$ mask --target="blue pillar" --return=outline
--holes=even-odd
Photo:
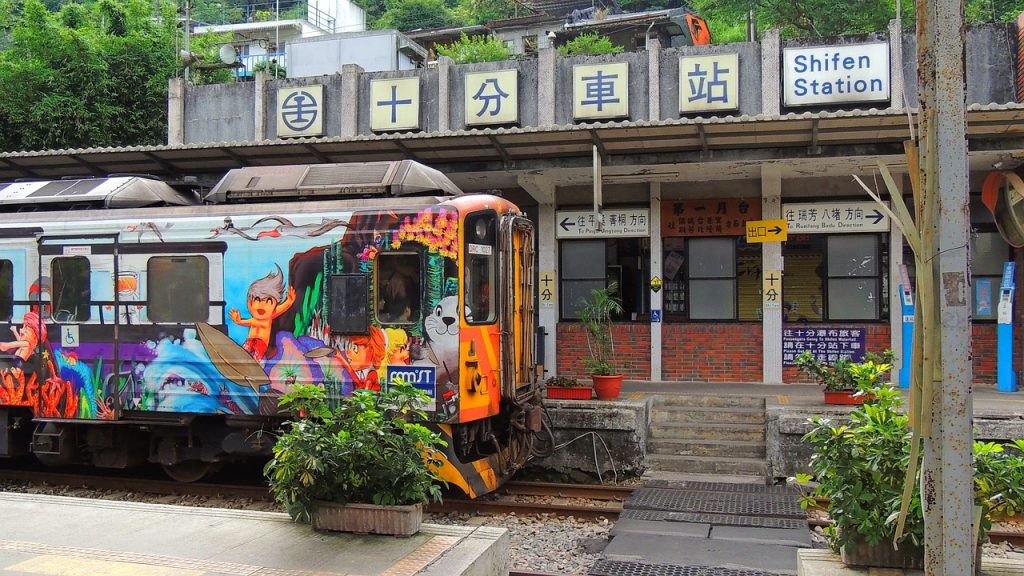
[[[1013,330],[1012,313],[1013,297],[1015,289],[1014,274],[1015,262],[1005,262],[1000,289],[1000,298],[997,310],[997,388],[999,392],[1017,392],[1016,377],[1013,371]]]
[[[911,288],[907,285],[900,285],[901,299],[902,321],[902,364],[899,375],[899,387],[903,389],[909,388],[910,382],[913,344],[914,322],[915,310]]]

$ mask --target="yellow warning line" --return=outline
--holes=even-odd
[[[449,536],[435,536],[386,570],[379,576],[412,576],[416,574],[459,542],[460,538]]]
[[[7,567],[6,570],[21,573],[39,574],[49,576],[135,576],[139,575],[154,576],[201,576],[207,572],[203,570],[195,570],[128,562],[96,560],[87,558],[52,555],[41,555]]]

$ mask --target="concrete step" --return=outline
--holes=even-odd
[[[765,439],[765,427],[761,424],[741,424],[678,422],[660,422],[649,425],[648,437],[655,440],[667,439],[688,440],[701,440],[754,441],[763,443]]]
[[[656,454],[648,454],[646,458],[646,464],[649,469],[689,473],[708,474],[758,475],[767,476],[769,466],[765,460],[754,458],[724,458],[717,456],[687,456]]]
[[[757,408],[764,409],[766,400],[762,397],[754,397],[742,395],[722,395],[718,396],[700,395],[682,395],[672,394],[659,396],[654,405],[702,407],[712,407],[725,408],[729,407],[748,408]]]
[[[735,484],[767,484],[767,477],[764,475],[741,475],[686,473],[661,470],[656,470],[648,469],[643,474],[641,479],[645,482],[659,481],[663,481],[680,484],[686,482],[717,482]]]
[[[724,456],[746,458],[755,458],[764,459],[766,455],[766,447],[764,441],[722,440],[703,440],[658,439],[648,441],[648,453],[657,454],[670,454],[686,456]]]
[[[738,408],[699,407],[668,405],[659,406],[655,405],[651,411],[651,422],[690,422],[713,423],[765,424],[765,412],[763,408]]]

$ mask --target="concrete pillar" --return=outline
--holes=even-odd
[[[762,114],[780,114],[781,107],[780,78],[782,78],[781,61],[781,48],[780,33],[778,29],[772,29],[765,32],[761,41],[762,69],[761,75],[762,81]]]
[[[781,307],[774,309],[762,309],[763,353],[763,384],[782,384],[782,345],[783,311]],[[781,201],[781,166],[774,164],[763,164],[761,170],[762,210],[762,218],[766,220],[782,218]],[[784,271],[784,264],[782,254],[782,242],[764,242],[762,246],[762,273],[770,271]]]
[[[341,72],[342,76],[341,97],[341,128],[340,137],[352,137],[358,135],[359,85],[360,75],[364,72],[363,68],[355,64],[343,64]]]
[[[649,38],[647,42],[648,62],[649,102],[648,106],[649,110],[649,120],[660,120],[660,62],[661,50],[660,41],[656,38]]]
[[[255,91],[254,106],[254,140],[259,141],[266,140],[267,112],[268,83],[270,79],[270,75],[263,71],[257,71],[253,82]]]
[[[438,131],[442,132],[450,130],[450,85],[449,81],[451,69],[453,63],[452,59],[446,56],[440,56],[438,59],[438,115]]]
[[[551,300],[541,299],[538,304],[538,324],[546,335],[543,357],[539,359],[543,362],[544,371],[540,378],[546,379],[557,374],[557,347],[556,336],[559,313],[558,309],[559,303],[557,246],[555,237],[556,187],[547,177],[536,175],[525,175],[518,178],[518,184],[538,202],[537,240],[538,260],[538,294],[543,294],[545,290],[550,290],[553,295]]]
[[[543,126],[549,126],[555,124],[555,65],[557,53],[557,49],[549,47],[538,50],[538,125]]]
[[[904,108],[904,79],[903,75],[902,38],[901,20],[890,20],[888,27],[890,52],[890,90],[891,96],[890,107],[895,108]]]
[[[651,277],[662,278],[662,252],[661,219],[661,182],[649,182],[650,196],[650,269]],[[650,292],[650,306],[652,313],[652,319],[650,327],[651,341],[651,381],[662,381],[662,337],[663,315],[663,290]],[[654,322],[653,315],[654,310],[658,312],[660,317]]]
[[[185,82],[183,78],[172,78],[169,80],[168,93],[168,120],[167,145],[184,145]]]

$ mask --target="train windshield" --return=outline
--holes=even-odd
[[[496,231],[497,217],[493,211],[466,216],[466,242],[465,303],[468,310],[467,322],[472,324],[493,323],[497,318],[496,278],[497,260]]]

